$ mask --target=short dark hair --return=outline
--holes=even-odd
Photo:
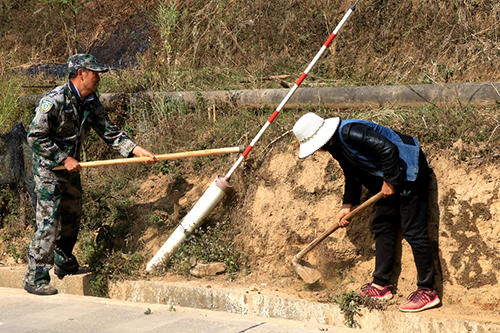
[[[70,80],[76,78],[78,76],[78,72],[77,71],[75,72],[76,71],[73,71],[69,72],[69,78]]]
[[[69,73],[69,80],[76,78],[78,75],[78,70],[74,71],[74,70],[70,72]],[[81,69],[85,72],[87,72],[90,70],[86,69]]]
[[[330,139],[321,147],[319,148],[325,151],[329,151],[328,150],[331,145],[331,139]]]

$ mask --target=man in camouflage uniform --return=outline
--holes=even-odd
[[[52,90],[42,98],[36,110],[36,114],[29,128],[28,141],[33,150],[33,167],[37,196],[36,229],[29,248],[29,260],[25,288],[28,292],[41,295],[56,294],[58,290],[49,285],[50,280],[49,271],[55,263],[54,273],[59,276],[81,273],[82,270],[72,252],[77,239],[82,211],[82,202],[80,173],[81,169],[79,162],[82,144],[92,128],[109,145],[125,157],[136,156],[151,157],[146,163],[150,164],[157,162],[154,154],[136,145],[111,122],[96,94],[100,79],[99,73],[109,70],[97,65],[94,56],[86,54],[78,54],[68,58],[69,82]],[[64,165],[66,170],[55,171],[51,170],[60,164]]]

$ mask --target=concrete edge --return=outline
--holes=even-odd
[[[175,306],[213,310],[269,318],[278,318],[341,327],[345,327],[343,315],[337,305],[258,294],[249,294],[225,290],[180,286],[173,283],[145,281],[124,281],[122,282],[114,282],[110,287],[110,294],[112,298],[147,303],[169,304]],[[436,309],[420,313],[406,313],[390,311],[369,311],[364,309],[354,318],[361,329],[377,332],[406,332],[410,333],[419,332],[500,332],[500,325],[495,323],[474,321],[465,319],[447,318],[433,316],[431,311],[440,311]]]
[[[79,275],[67,276],[60,280],[57,276],[53,275],[51,270],[51,285],[58,289],[59,293],[86,296],[91,296],[90,285],[91,275],[90,273]],[[24,289],[26,270],[15,267],[0,267],[0,287],[17,288]]]
[[[187,286],[169,282],[141,281],[119,281],[110,283],[110,295],[113,300],[138,302],[145,304],[157,304],[177,307],[199,309],[266,318],[291,320],[310,323],[316,325],[323,325],[345,327],[343,315],[337,305],[254,293],[243,293],[230,290],[221,290],[214,288],[206,288]],[[361,329],[377,332],[430,332],[500,332],[500,324],[470,320],[466,318],[448,318],[438,317],[439,309],[433,309],[420,313],[406,313],[391,311],[370,311],[363,309],[355,318]],[[74,276],[68,276],[61,280],[53,276],[52,284],[62,293],[76,295],[90,295],[90,274]],[[19,268],[4,267],[0,269],[0,287],[15,288],[23,288],[24,284],[23,280],[25,271]]]

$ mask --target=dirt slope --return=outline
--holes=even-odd
[[[318,153],[303,161],[297,160],[298,148],[294,146],[281,146],[271,150],[264,159],[253,167],[252,179],[243,179],[238,173],[230,180],[237,190],[245,180],[252,183],[240,197],[245,201],[243,205],[224,207],[232,211],[234,227],[239,231],[234,242],[249,258],[251,275],[240,274],[235,281],[229,283],[227,274],[211,279],[184,278],[167,275],[158,278],[192,283],[198,285],[218,285],[247,291],[251,288],[259,291],[319,301],[325,300],[330,293],[358,290],[361,285],[370,281],[374,263],[374,241],[370,230],[371,208],[354,220],[348,228],[335,232],[305,258],[321,271],[322,277],[318,284],[308,286],[295,274],[290,264],[291,257],[329,227],[340,205],[343,188],[343,176],[338,164],[327,154]],[[429,231],[435,254],[437,287],[444,305],[435,312],[442,315],[476,315],[475,320],[483,320],[488,316],[497,316],[500,296],[499,278],[500,242],[500,176],[496,162],[487,163],[478,159],[468,163],[461,163],[445,152],[435,151],[427,155],[434,172],[430,187]],[[402,240],[392,281],[397,294],[393,308],[405,300],[409,293],[416,289],[416,273],[410,247]],[[160,196],[165,203],[173,200],[167,190],[168,176],[161,175],[143,184],[139,194],[157,204],[162,211]],[[187,178],[187,183],[193,185],[181,194],[183,207],[191,207],[211,181],[211,176],[203,179]],[[167,237],[162,234],[159,239],[150,235],[144,252],[150,259]],[[364,200],[370,194],[364,192]]]
[[[327,301],[329,296],[353,290],[370,281],[374,263],[374,243],[370,228],[372,207],[353,220],[349,227],[335,232],[304,258],[321,272],[322,278],[315,285],[306,285],[291,268],[290,259],[331,225],[340,205],[343,191],[343,175],[337,163],[327,154],[318,153],[305,160],[297,160],[297,146],[278,143],[257,161],[250,159],[232,176],[231,183],[235,190],[234,198],[220,203],[208,219],[213,224],[222,211],[235,231],[234,245],[247,255],[251,273],[247,275],[242,272],[232,277],[227,273],[211,278],[202,279],[165,273],[150,275],[144,278],[172,281],[198,286],[228,288],[245,292],[260,292],[273,295],[301,298],[313,301]],[[462,163],[447,151],[423,147],[434,173],[430,185],[429,232],[435,251],[437,288],[444,306],[431,311],[431,315],[469,317],[473,320],[500,322],[499,300],[500,230],[500,174],[498,170],[498,158],[488,161],[478,158]],[[153,212],[166,217],[172,213],[174,181],[171,175],[151,175],[131,199],[134,209]],[[411,249],[403,239],[398,253],[396,267],[391,283],[395,285],[395,303],[389,307],[394,310],[416,287],[416,274]],[[198,200],[216,175],[201,177],[185,174],[180,191],[181,219]],[[177,225],[172,220],[164,233],[156,233],[153,228],[132,230],[139,245],[134,247],[150,260]],[[14,266],[14,259],[4,252],[0,264]],[[363,201],[370,195],[364,192]]]

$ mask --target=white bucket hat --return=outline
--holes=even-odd
[[[326,119],[326,120],[311,112],[301,117],[295,124],[293,128],[293,131],[300,145],[299,159],[303,159],[311,155],[328,142],[337,129],[340,123],[340,118],[338,117]]]

